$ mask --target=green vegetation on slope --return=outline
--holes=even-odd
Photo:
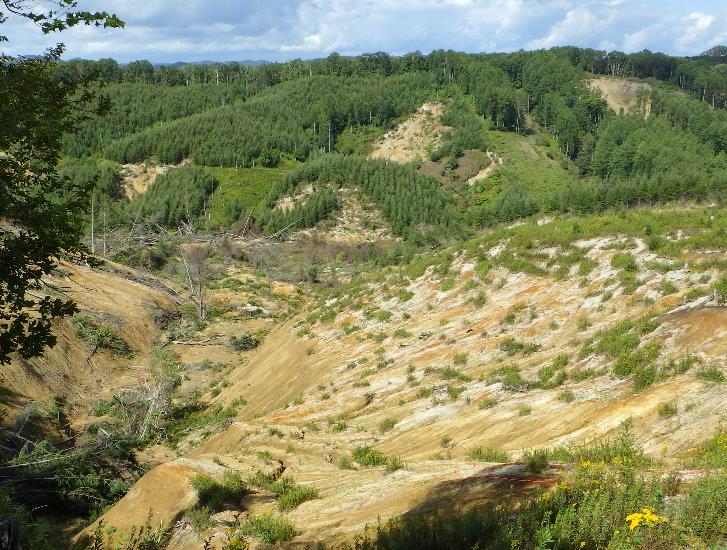
[[[281,179],[297,165],[294,161],[286,160],[276,167],[267,167],[258,165],[254,168],[245,168],[205,167],[204,170],[212,176],[216,183],[215,190],[210,197],[209,212],[209,227],[213,229],[230,227],[239,223],[243,225],[248,214],[256,209],[267,197],[276,182]]]
[[[242,103],[213,109],[118,139],[104,149],[104,155],[120,162],[140,161],[155,155],[161,162],[174,163],[190,157],[196,164],[218,166],[250,166],[254,159],[267,152],[283,151],[303,160],[309,152],[328,147],[330,130],[331,145],[335,144],[335,136],[350,125],[375,123],[383,126],[393,118],[414,110],[433,92],[434,82],[432,76],[422,73],[412,73],[385,78],[371,76],[343,78],[316,76],[284,83],[266,90]]]

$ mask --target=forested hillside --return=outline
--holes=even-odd
[[[194,223],[209,204],[214,215],[213,228],[240,226],[244,220],[267,234],[314,226],[339,208],[336,189],[349,186],[373,200],[395,233],[411,241],[433,232],[452,237],[541,212],[586,212],[664,201],[721,197],[727,184],[725,151],[727,147],[727,72],[721,56],[678,58],[646,51],[631,55],[574,48],[556,48],[546,51],[475,55],[439,50],[425,56],[416,52],[398,57],[378,53],[349,58],[333,54],[324,59],[248,67],[228,64],[155,68],[142,61],[121,67],[109,60],[67,62],[58,66],[57,75],[96,86],[100,81],[112,107],[108,117],[89,117],[77,134],[66,136],[64,172],[75,178],[98,176],[97,192],[117,224],[132,223],[132,217],[156,211],[168,228],[183,221]],[[374,140],[429,100],[445,101],[441,123],[451,129],[427,150],[427,167],[368,161],[355,155],[367,151]],[[185,160],[207,169],[213,180],[187,177],[194,168],[161,179],[151,188],[147,206],[124,207],[109,161],[72,161],[92,155],[120,163],[158,162],[175,165]],[[609,109],[600,89],[588,83],[593,75],[647,80],[635,99],[635,113],[616,113]],[[458,179],[457,169],[470,152],[494,149],[508,150],[509,160],[472,186]],[[295,203],[294,211],[274,209],[277,200],[317,181],[313,194]],[[269,171],[284,162],[278,184],[271,185]],[[216,198],[215,174],[226,182]],[[184,190],[185,200],[174,196],[174,189]],[[266,184],[256,184],[255,169]]]

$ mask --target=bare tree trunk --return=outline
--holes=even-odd
[[[91,199],[91,253],[95,256],[95,233],[94,229],[95,229],[94,225],[95,215],[95,194],[92,194]]]
[[[0,550],[20,550],[20,539],[19,524],[16,519],[8,518],[0,518]]]
[[[104,208],[103,213],[103,257],[105,258],[107,254],[107,235],[106,214],[107,210],[108,209]]]

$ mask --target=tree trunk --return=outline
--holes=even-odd
[[[91,200],[91,243],[90,241],[91,254],[95,256],[95,228],[94,224],[95,220],[95,197],[92,193]]]
[[[20,540],[19,525],[17,520],[9,518],[0,518],[0,550],[20,550]]]

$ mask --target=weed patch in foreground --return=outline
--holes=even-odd
[[[690,484],[671,483],[666,487],[660,475],[640,469],[634,461],[622,459],[610,453],[638,453],[631,442],[621,439],[608,442],[609,453],[604,452],[605,447],[584,453],[580,456],[607,456],[612,459],[608,464],[584,458],[576,461],[573,467],[561,474],[559,482],[535,495],[473,508],[463,512],[421,516],[407,515],[392,519],[367,531],[349,548],[357,550],[389,549],[394,550],[433,550],[444,547],[454,550],[467,550],[474,548],[571,549],[622,549],[721,548],[727,537],[727,475],[723,473],[703,477]],[[531,470],[541,470],[549,458],[547,451],[539,451],[526,458]],[[727,446],[722,432],[705,445],[704,449]]]
[[[469,451],[468,456],[471,460],[486,462],[503,463],[508,462],[509,458],[507,452],[503,451],[503,450],[491,447],[474,447]]]
[[[73,322],[76,332],[76,336],[86,344],[91,349],[92,353],[98,350],[106,350],[113,354],[127,356],[131,356],[131,349],[126,341],[112,328],[104,324],[99,323],[90,317],[82,315],[74,317]]]
[[[238,532],[239,535],[246,536],[252,536],[264,543],[271,544],[285,542],[290,540],[295,537],[297,533],[295,527],[287,518],[270,514],[263,514],[250,517]]]
[[[282,511],[290,510],[307,501],[317,499],[319,495],[317,490],[313,487],[305,485],[299,485],[290,477],[283,477],[276,480],[260,471],[258,471],[247,480],[249,484],[266,490],[276,494],[276,498],[278,509]]]
[[[239,505],[240,500],[248,491],[246,486],[239,473],[235,472],[225,472],[222,483],[207,475],[203,474],[198,474],[191,480],[191,484],[197,493],[198,497],[199,506],[207,508],[214,513],[223,510],[228,505]]]

